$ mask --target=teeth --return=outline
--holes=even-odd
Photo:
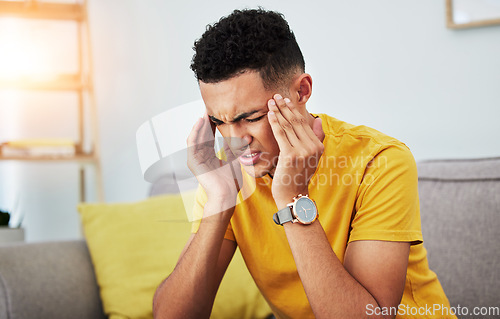
[[[249,158],[250,158],[258,154],[256,153],[251,153],[253,154],[245,155],[242,157]]]

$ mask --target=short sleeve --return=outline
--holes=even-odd
[[[192,233],[197,233],[203,216],[204,207],[207,201],[207,197],[205,192],[201,185],[198,185],[198,188],[196,192],[194,205],[193,210],[193,220],[191,230]],[[236,241],[232,228],[231,224],[230,222],[226,230],[224,238],[232,241]]]
[[[365,170],[361,184],[358,190],[354,216],[351,225],[349,241],[366,240],[401,241],[419,245],[423,240],[421,230],[418,191],[418,181],[416,163],[410,151],[405,145],[401,144],[387,147],[378,153],[368,164]]]

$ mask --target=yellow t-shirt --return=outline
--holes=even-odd
[[[397,318],[432,318],[434,313],[437,318],[457,318],[453,316],[445,316],[449,303],[435,273],[429,269],[421,231],[416,164],[410,151],[405,145],[397,140],[365,126],[354,126],[323,114],[319,114],[325,134],[324,144],[325,148],[317,169],[309,184],[309,195],[317,204],[320,221],[335,254],[343,264],[347,243],[359,240],[376,240],[412,242],[404,292],[399,309]],[[254,179],[243,171],[245,182],[253,185],[251,194],[239,194],[240,199],[225,235],[226,239],[236,241],[248,268],[258,287],[270,305],[277,318],[314,318],[297,270],[283,227],[276,225],[272,218],[277,208],[271,193],[272,179],[268,176]],[[193,215],[201,218],[206,197],[203,190],[199,189]],[[437,307],[447,308],[440,311],[430,312],[429,308]],[[200,221],[193,223],[193,232],[197,231]],[[373,309],[367,308],[367,315],[373,314]]]

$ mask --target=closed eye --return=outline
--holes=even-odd
[[[264,115],[261,116],[253,119],[246,119],[246,121],[251,123],[256,122],[264,118],[266,116]]]
[[[209,116],[211,122],[216,126],[218,126],[223,124],[225,123],[221,121],[216,119]]]

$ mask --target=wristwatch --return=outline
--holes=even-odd
[[[304,225],[308,225],[312,223],[317,219],[318,215],[317,208],[315,202],[306,195],[300,194],[292,199],[295,200],[291,203],[287,204],[287,207],[283,208],[273,215],[273,219],[276,224],[282,225],[288,222],[299,223]]]

